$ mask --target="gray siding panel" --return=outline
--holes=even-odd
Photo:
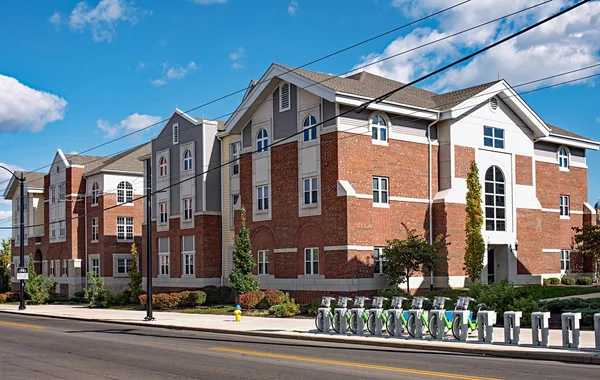
[[[215,138],[209,161],[209,170],[207,174],[207,179],[206,188],[207,196],[206,203],[207,211],[213,211],[217,212],[221,211],[221,170],[219,167],[221,163],[220,155],[221,151],[221,142]]]
[[[422,119],[418,119],[387,113],[391,123],[391,130],[396,133],[422,137],[427,137],[427,127],[432,121]],[[352,111],[341,117],[345,125],[360,127],[367,127],[368,125],[369,117],[372,112],[370,109],[357,114],[356,112]],[[433,126],[431,129],[432,139],[437,139],[437,126]],[[342,105],[340,107],[340,112],[344,112],[349,110],[353,107]]]
[[[288,111],[279,112],[279,86],[273,93],[273,141],[286,138],[296,133],[297,133],[297,87],[290,83],[290,93],[291,107]]]
[[[323,120],[325,121],[336,116],[336,110],[335,103],[322,99],[323,103]],[[336,120],[335,119],[324,123],[323,127],[333,126],[337,125],[336,124]]]
[[[252,120],[249,121],[249,122],[243,130],[242,133],[242,143],[244,148],[252,147]]]

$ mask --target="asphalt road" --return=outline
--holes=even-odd
[[[0,379],[145,379],[304,379],[424,379],[428,378],[473,379],[477,378],[524,379],[564,378],[587,379],[599,379],[600,366],[500,358],[350,345],[239,336],[119,325],[4,314],[0,313]]]

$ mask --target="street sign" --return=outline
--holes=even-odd
[[[26,267],[21,267],[17,268],[17,280],[28,280],[28,268]]]

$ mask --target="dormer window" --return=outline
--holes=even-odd
[[[291,109],[291,97],[290,84],[286,82],[280,86],[279,103],[280,112],[286,111]]]
[[[558,151],[558,155],[559,167],[562,169],[568,169],[569,165],[569,153],[565,147],[564,146],[560,146]]]
[[[381,115],[373,115],[371,119],[372,141],[378,141],[387,142],[387,123]]]
[[[173,127],[173,134],[172,132],[173,140],[173,145],[178,144],[179,140],[179,128],[178,123],[174,123],[172,129]]]

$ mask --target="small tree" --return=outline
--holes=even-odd
[[[50,297],[50,291],[54,286],[54,281],[46,278],[42,275],[35,272],[34,261],[32,255],[29,256],[28,271],[28,279],[25,284],[25,292],[29,299],[29,303],[34,304],[43,304],[47,302]]]
[[[467,177],[466,212],[466,222],[465,226],[466,242],[466,247],[464,257],[464,269],[472,283],[479,282],[483,266],[483,262],[485,247],[484,239],[481,232],[484,220],[482,205],[482,189],[479,177],[479,171],[476,163],[472,160],[470,170]]]
[[[105,288],[103,279],[99,276],[98,276],[93,272],[87,272],[87,287],[83,289],[84,295],[84,299],[89,303],[89,307],[97,307],[103,305],[107,293]]]
[[[425,237],[417,235],[415,230],[407,230],[407,238],[402,240],[398,239],[388,240],[388,247],[384,249],[384,257],[386,258],[387,264],[385,275],[391,285],[396,286],[402,283],[406,282],[408,291],[410,294],[410,278],[414,276],[417,272],[422,272],[426,269],[431,270],[438,263],[446,259],[438,255],[439,250],[447,245],[445,235],[439,235],[431,245]]]
[[[137,249],[135,244],[136,243],[132,244],[130,253],[132,257],[132,259],[128,268],[129,281],[130,303],[139,303],[139,296],[144,293],[141,287],[142,281],[142,275],[138,267],[138,258]]]
[[[2,239],[0,246],[0,293],[5,292],[10,290],[11,284],[11,275],[10,271],[11,255],[11,249],[10,240]]]
[[[594,260],[597,272],[600,268],[600,226],[590,225],[586,225],[581,228],[579,227],[571,227],[575,231],[574,242],[577,244],[576,249],[584,256],[592,258]]]
[[[245,209],[242,205],[241,215],[242,213],[242,225],[238,234],[235,240],[235,246],[233,254],[233,260],[234,268],[231,273],[229,278],[230,286],[234,292],[238,295],[257,290],[260,288],[259,282],[253,277],[252,272],[253,268],[257,265],[252,255],[252,251],[249,232],[246,226],[246,218]]]

